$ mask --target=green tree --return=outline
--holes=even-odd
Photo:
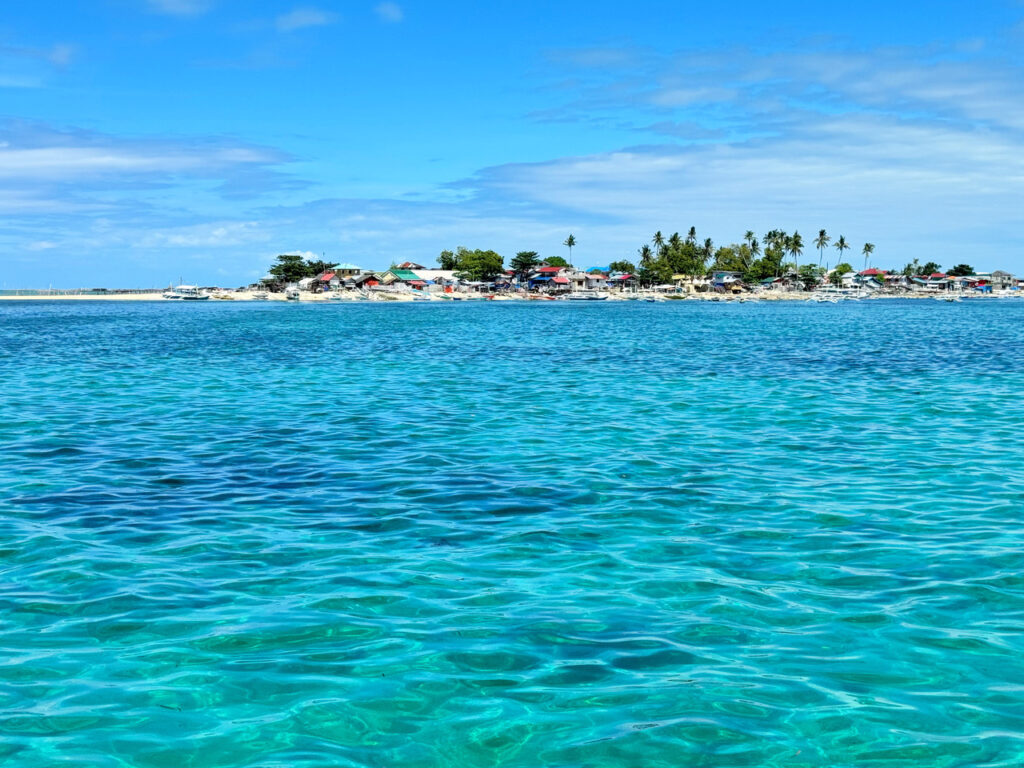
[[[871,255],[875,249],[875,245],[869,242],[864,244],[862,251],[864,258],[864,269],[867,270],[868,266],[868,261]]]
[[[712,272],[734,272],[742,274],[749,270],[751,252],[748,243],[719,247],[716,251],[710,268]]]
[[[932,274],[941,272],[941,267],[937,262],[929,261],[920,268],[920,272],[918,274],[927,276]]]
[[[914,276],[920,274],[920,266],[918,261],[919,260],[915,258],[911,263],[909,263],[903,268],[902,273],[905,276]]]
[[[824,249],[828,246],[832,239],[827,234],[826,229],[820,229],[818,237],[814,240],[814,245],[819,251],[819,268],[822,262]]]
[[[821,267],[810,264],[806,264],[799,269],[799,280],[803,283],[805,290],[811,290],[820,284],[824,271]]]
[[[654,247],[654,252],[659,255],[665,246],[665,240],[660,230],[654,234],[652,239],[652,243]]]
[[[764,235],[763,240],[765,247],[763,259],[760,260],[765,268],[770,265],[774,265],[774,271],[769,275],[764,275],[760,280],[773,275],[777,276],[781,274],[782,266],[782,261],[785,254],[785,249],[788,237],[784,230],[773,229]]]
[[[306,262],[300,254],[282,254],[277,257],[277,262],[269,269],[269,273],[284,283],[291,283],[296,282],[308,276],[307,271]]]
[[[611,271],[626,274],[631,274],[635,272],[636,268],[634,264],[627,260],[620,260],[611,263],[609,267]]]
[[[850,247],[845,240],[845,237],[841,235],[835,243],[833,247],[839,251],[839,256],[837,257],[841,260],[843,257],[843,252],[850,249]]]
[[[513,270],[518,276],[520,283],[524,283],[528,277],[529,273],[540,263],[537,252],[533,251],[520,251],[510,262],[509,268]]]
[[[327,272],[332,271],[338,264],[321,260],[307,260],[306,265],[308,277],[315,277]]]
[[[553,256],[545,259],[544,262],[549,266],[567,267],[571,265],[563,258],[559,256]]]
[[[692,243],[696,243],[697,234],[695,226],[691,226],[689,230],[686,238],[688,242]]]
[[[454,253],[450,250],[442,250],[437,260],[442,270],[456,270],[458,267],[458,262]]]
[[[651,248],[645,244],[638,250],[640,269],[649,271],[653,265],[654,259]]]
[[[571,265],[572,257],[572,249],[577,243],[576,239],[572,233],[570,233],[566,240],[562,243],[569,249],[569,262]]]
[[[851,264],[843,262],[836,266],[835,270],[831,273],[830,281],[832,284],[837,286],[841,285],[843,275],[854,271]]]
[[[799,274],[799,258],[802,254],[803,243],[802,238],[797,230],[787,240],[786,245],[786,249],[790,255],[794,260],[795,271]]]
[[[760,255],[761,251],[760,241],[754,231],[750,230],[745,232],[744,239],[752,257],[756,257]]]
[[[317,276],[336,267],[336,264],[320,260],[305,260],[300,254],[282,254],[277,257],[277,262],[269,269],[269,273],[275,277],[282,283],[293,283],[305,278]]]
[[[456,276],[462,279],[487,282],[503,273],[504,269],[502,257],[492,250],[471,250],[459,248],[457,253],[458,267]]]
[[[962,263],[950,268],[946,273],[951,276],[967,276],[976,274],[972,266]]]

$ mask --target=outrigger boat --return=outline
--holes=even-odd
[[[162,294],[163,298],[170,299],[192,301],[201,301],[210,299],[210,294],[203,292],[198,286],[183,285],[179,285],[171,291],[166,292]]]

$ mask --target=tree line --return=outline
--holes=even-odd
[[[811,244],[818,252],[818,263],[799,264],[805,245],[800,233],[774,229],[759,237],[751,230],[746,231],[741,242],[715,248],[711,237],[699,242],[696,228],[691,226],[685,237],[676,232],[666,238],[660,230],[637,250],[637,263],[627,260],[616,260],[608,266],[613,272],[634,274],[642,285],[670,284],[676,275],[698,278],[714,272],[731,272],[739,275],[744,282],[755,283],[771,278],[795,274],[807,289],[819,284],[829,270],[829,264],[824,257],[829,245],[836,250],[839,262],[832,272],[831,281],[839,283],[842,275],[854,271],[854,267],[841,259],[851,246],[842,234],[834,242],[825,229],[821,229]],[[503,257],[493,250],[470,249],[460,246],[454,250],[442,250],[437,260],[441,269],[453,271],[460,279],[489,282],[505,273]],[[320,260],[305,259],[299,254],[282,254],[268,272],[284,283],[295,282],[333,269],[337,264]],[[557,255],[542,260],[537,251],[519,251],[508,266],[523,283],[539,265],[571,267],[572,249],[579,243],[571,232],[563,243],[568,249],[569,261]],[[938,263],[930,261],[922,265],[915,259],[901,270],[887,270],[909,276],[926,276],[942,271]],[[975,274],[971,265],[959,264],[948,270],[947,275],[956,276]],[[868,241],[861,250],[866,270],[876,246]]]

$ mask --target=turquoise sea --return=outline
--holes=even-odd
[[[341,305],[7,302],[0,308],[0,765],[158,768],[363,766],[770,767],[1019,766],[1024,762],[1024,300],[952,303],[898,301],[837,304],[371,304]]]

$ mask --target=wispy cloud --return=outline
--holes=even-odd
[[[824,227],[856,244],[874,241],[879,266],[900,266],[915,257],[947,264],[967,260],[979,269],[1005,267],[1024,272],[1024,259],[1009,246],[1021,245],[1019,201],[1024,195],[1024,66],[974,42],[944,48],[851,50],[795,45],[789,53],[709,50],[666,55],[634,49],[568,51],[551,56],[543,118],[615,126],[604,151],[495,165],[418,195],[385,199],[346,197],[317,199],[286,173],[291,158],[271,148],[222,139],[124,138],[31,125],[0,125],[0,212],[12,214],[0,238],[0,248],[28,253],[45,250],[46,264],[75,263],[73,252],[89,249],[155,264],[195,257],[197,280],[222,268],[237,276],[259,276],[283,243],[372,267],[386,266],[386,259],[432,262],[441,248],[460,244],[492,248],[508,255],[525,248],[556,254],[569,230],[580,239],[580,263],[604,263],[616,257],[631,257],[651,232],[695,227],[719,245],[740,239],[744,230],[797,229],[806,234]]]
[[[401,7],[396,2],[381,2],[375,7],[375,11],[380,19],[388,23],[397,23],[403,21],[404,17],[404,13]]]
[[[291,32],[306,28],[327,26],[336,22],[338,18],[336,14],[312,7],[306,7],[295,9],[285,14],[278,16],[275,20],[275,25],[280,32]]]
[[[200,15],[208,11],[213,6],[213,0],[146,0],[146,4],[150,10],[157,13],[180,16],[195,16]]]
[[[46,47],[19,46],[13,45],[0,45],[0,87],[15,88],[36,88],[45,86],[51,75],[67,67],[72,61],[75,51],[75,46],[61,43]]]
[[[0,211],[20,214],[109,210],[140,210],[150,194],[161,198],[147,214],[158,218],[173,211],[167,204],[173,199],[203,198],[207,203],[242,197],[257,198],[262,193],[294,186],[297,182],[281,170],[290,157],[273,149],[220,139],[174,139],[166,138],[126,139],[82,130],[58,130],[41,123],[9,122],[0,125]]]

